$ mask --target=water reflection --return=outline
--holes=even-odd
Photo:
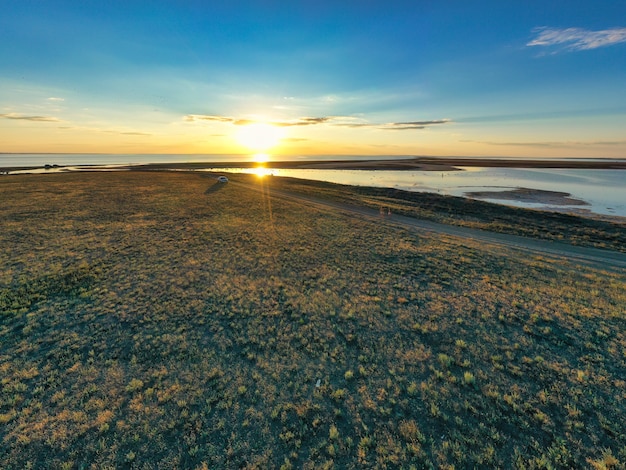
[[[273,176],[276,172],[276,170],[262,166],[259,166],[255,168],[249,168],[247,173],[250,173],[255,175],[258,177],[262,178],[268,176]]]
[[[500,199],[494,194],[490,201],[514,206],[570,212],[580,212],[588,211],[599,214],[626,217],[626,170],[539,169],[464,167],[459,171],[434,172],[430,171],[333,170],[297,169],[277,169],[265,168],[233,168],[225,171],[281,176],[323,181],[341,184],[364,186],[387,187],[411,191],[432,192],[447,195],[467,197],[467,193],[477,191],[505,191],[521,188],[570,193],[572,198],[579,199],[589,204],[581,211],[580,206],[561,205],[523,202]]]

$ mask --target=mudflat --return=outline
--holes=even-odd
[[[512,190],[498,191],[482,191],[466,192],[465,195],[469,197],[481,199],[486,199],[509,200],[527,203],[536,203],[560,205],[589,205],[585,201],[571,197],[571,193],[563,192],[542,190],[530,188],[517,188]]]

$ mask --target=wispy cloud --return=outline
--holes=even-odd
[[[50,116],[26,115],[15,113],[9,113],[7,114],[0,114],[0,118],[10,119],[15,120],[22,120],[40,122],[57,122],[61,121],[58,118]]]
[[[533,29],[536,37],[525,45],[532,47],[537,46],[546,47],[551,49],[553,53],[564,51],[578,51],[594,49],[613,45],[626,42],[626,28],[622,27],[595,31],[588,30],[580,28],[560,28],[541,27]]]
[[[321,124],[331,121],[337,117],[303,117],[292,121],[285,121],[273,123],[275,125],[284,127],[299,126],[305,126]]]
[[[108,134],[122,135],[137,136],[151,136],[154,134],[136,131],[130,131],[114,130],[92,129],[87,129],[96,132],[100,132]]]
[[[232,118],[222,116],[210,115],[203,115],[192,114],[184,116],[184,120],[189,122],[200,121],[207,121],[228,122],[232,122],[235,120]]]
[[[134,132],[131,131],[127,132],[119,132],[119,134],[126,135],[145,136],[149,136],[153,135],[151,133],[139,132]]]
[[[420,121],[402,122],[384,124],[378,128],[388,130],[403,130],[424,129],[430,126],[449,123],[452,121],[449,119],[441,119],[437,120]]]
[[[63,126],[57,126],[58,129],[84,132],[88,132],[108,134],[118,135],[139,136],[152,136],[155,134],[144,132],[131,130],[109,129],[105,129],[94,127],[65,125]]]
[[[47,101],[60,102],[66,101],[65,100],[64,98],[56,97],[51,97],[47,98]]]
[[[240,126],[258,123],[263,123],[279,127],[313,126],[322,124],[339,127],[360,128],[374,128],[384,130],[409,130],[424,129],[430,126],[453,122],[449,119],[444,119],[402,122],[380,123],[372,123],[359,118],[347,116],[303,117],[291,120],[273,121],[262,121],[251,119],[242,119],[224,116],[214,115],[200,115],[194,114],[184,116],[184,120],[189,122],[202,121],[222,122]]]
[[[320,124],[335,119],[332,117],[304,117],[293,120],[279,121],[271,121],[269,122],[251,119],[245,119],[214,115],[201,115],[193,114],[184,116],[184,120],[192,122],[197,121],[209,121],[229,123],[240,126],[264,122],[264,123],[280,127],[300,126],[304,126]]]
[[[513,142],[476,141],[474,140],[464,140],[461,142],[477,143],[494,146],[523,147],[550,148],[564,148],[562,147],[571,148],[584,147],[603,146],[617,146],[626,145],[626,140],[606,141],[557,141]]]

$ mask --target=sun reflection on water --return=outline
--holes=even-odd
[[[258,166],[254,168],[252,168],[250,172],[257,176],[257,177],[262,178],[268,176],[273,176],[274,174],[274,170],[272,169],[267,168],[264,166]]]

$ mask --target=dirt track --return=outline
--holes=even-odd
[[[593,248],[582,247],[561,243],[523,237],[443,224],[394,214],[388,215],[373,209],[320,199],[272,189],[269,195],[316,207],[323,210],[332,210],[374,221],[385,223],[419,231],[444,234],[452,237],[449,242],[463,245],[466,240],[511,248],[536,255],[594,267],[626,274],[626,254],[618,252]],[[261,191],[260,187],[239,182],[230,182],[233,184],[257,191]]]

